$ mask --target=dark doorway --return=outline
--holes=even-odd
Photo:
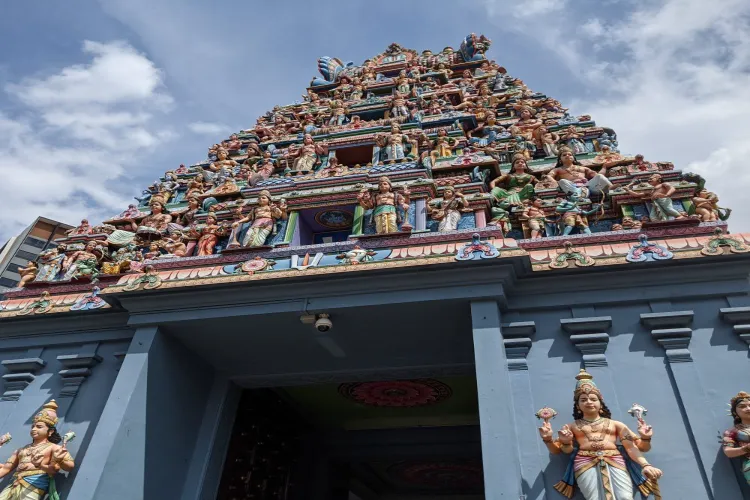
[[[236,420],[221,486],[220,500],[427,500],[446,496],[454,500],[484,500],[480,434],[478,423],[476,384],[474,377],[449,377],[437,379],[420,379],[316,385],[245,391]]]
[[[298,416],[292,408],[275,393],[268,389],[244,391],[239,406],[233,429],[217,498],[219,500],[291,500],[299,497],[299,483],[295,482],[296,469],[299,465],[302,448],[301,438],[309,431],[306,422]]]

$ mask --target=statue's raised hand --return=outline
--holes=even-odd
[[[551,441],[553,433],[552,427],[549,421],[544,421],[542,426],[538,428],[542,440],[547,441]]]
[[[572,430],[571,432],[570,428],[566,423],[558,432],[558,438],[560,443],[567,445],[572,444],[574,436]]]
[[[65,445],[60,445],[62,446],[57,447],[57,449],[53,451],[52,456],[53,454],[53,458],[57,463],[64,461],[68,453],[66,448]]]
[[[638,431],[641,438],[651,439],[653,435],[653,430],[652,426],[648,425],[645,421],[641,420],[638,426]]]

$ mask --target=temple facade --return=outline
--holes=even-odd
[[[486,55],[491,40],[471,33],[455,48],[418,52],[395,44],[359,65],[324,56],[301,101],[273,108],[252,126],[209,148],[206,159],[168,171],[121,213],[95,226],[85,220],[25,269],[23,282],[0,302],[0,351],[4,371],[0,407],[0,431],[13,439],[0,448],[5,487],[25,490],[25,499],[123,500],[150,499],[290,500],[545,499],[627,500],[641,497],[716,500],[750,498],[750,395],[742,392],[750,374],[750,234],[729,234],[726,210],[701,176],[620,149],[615,131],[596,124],[590,116],[573,116],[557,100],[532,90]],[[53,425],[66,439],[43,458],[24,452],[30,425]]]

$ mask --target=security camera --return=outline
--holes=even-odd
[[[322,333],[327,332],[331,329],[333,325],[330,319],[328,314],[323,313],[318,315],[318,318],[315,322],[315,327],[317,331]]]

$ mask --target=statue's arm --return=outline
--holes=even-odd
[[[731,430],[725,432],[722,439],[722,448],[725,455],[730,458],[735,458],[747,455],[750,451],[750,443],[740,446],[736,440],[732,431]]]
[[[630,430],[626,425],[620,422],[616,422],[617,430],[617,434],[629,457],[635,462],[642,467],[650,465],[636,445],[635,442],[637,435]]]
[[[0,468],[0,478],[5,476],[14,470],[15,470],[18,465],[18,450],[15,450],[11,456]]]

